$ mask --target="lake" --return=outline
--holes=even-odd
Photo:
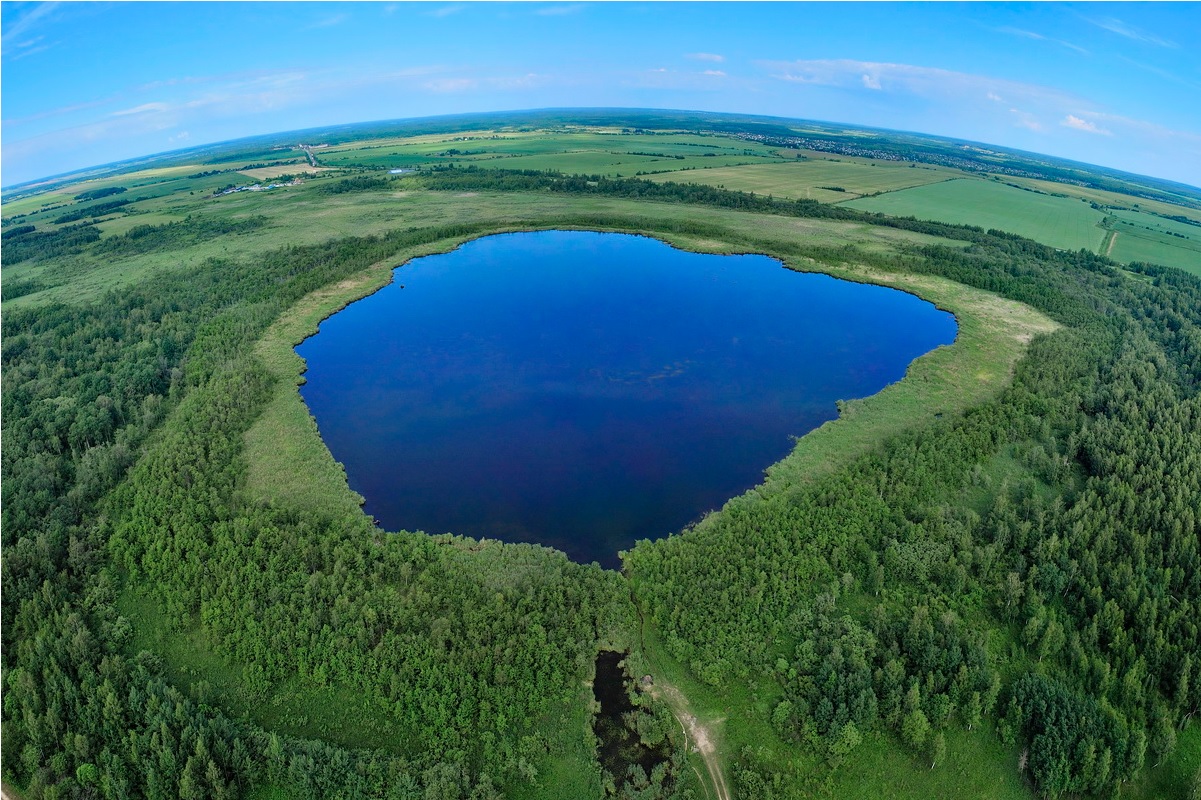
[[[764,469],[790,452],[794,438],[837,416],[836,400],[868,396],[903,377],[911,360],[955,338],[954,317],[905,292],[788,270],[778,260],[756,255],[724,256],[690,253],[643,236],[573,231],[545,231],[484,236],[449,253],[414,259],[394,271],[393,283],[324,320],[319,331],[296,348],[309,366],[301,392],[333,457],[345,465],[350,486],[366,498],[365,510],[384,528],[539,543],[560,549],[578,561],[619,567],[617,553],[641,539],[673,533],[761,481]]]

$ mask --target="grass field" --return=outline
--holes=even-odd
[[[1111,210],[1110,227],[1116,235],[1110,256],[1122,262],[1143,261],[1177,267],[1201,276],[1201,226],[1187,224],[1150,214],[1133,211]]]
[[[1052,194],[1080,198],[1117,208],[1137,209],[1165,216],[1183,216],[1201,223],[1201,210],[1109,191],[1036,179],[1002,176],[1003,182]]]
[[[1104,240],[1105,232],[1100,226],[1105,214],[1092,208],[1086,202],[1035,193],[990,181],[970,179],[958,179],[851,201],[845,205],[867,211],[952,223],[977,225],[986,229],[994,228],[1022,235],[1053,247],[1066,250],[1085,249],[1096,252]]]
[[[429,166],[441,163],[468,163],[487,168],[555,170],[571,173],[630,176],[642,172],[658,172],[782,160],[774,149],[754,142],[744,142],[726,137],[683,134],[639,134],[615,132],[557,131],[488,131],[397,139],[378,139],[320,150],[317,157],[325,165],[388,168]]]
[[[894,191],[950,179],[960,174],[952,170],[927,166],[913,167],[887,162],[874,166],[856,161],[823,159],[774,164],[755,164],[734,167],[699,169],[685,173],[654,176],[650,180],[694,183],[790,199],[810,199],[834,203],[857,198],[863,195]],[[840,192],[821,187],[839,187],[846,191]]]
[[[160,271],[192,266],[210,257],[252,258],[254,254],[289,245],[304,245],[346,236],[369,235],[396,228],[494,220],[500,228],[519,220],[533,222],[565,214],[610,215],[720,224],[737,229],[746,225],[747,213],[612,198],[552,196],[544,193],[502,196],[411,190],[403,179],[396,181],[396,191],[327,196],[311,191],[320,179],[299,186],[259,193],[246,192],[213,198],[198,192],[194,197],[166,198],[144,206],[160,215],[149,219],[183,219],[188,213],[234,219],[257,215],[267,217],[268,224],[249,233],[213,239],[182,250],[148,253],[118,260],[84,255],[63,257],[51,263],[19,264],[5,271],[4,280],[36,279],[47,286],[45,290],[4,301],[4,308],[33,305],[60,300],[70,302],[87,299]],[[789,238],[799,236],[814,244],[839,245],[851,240],[868,249],[890,249],[898,242],[928,243],[946,240],[879,226],[779,217],[755,217],[755,227],[763,236]],[[119,227],[138,223],[140,217],[117,218],[105,225]]]

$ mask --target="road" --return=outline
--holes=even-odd
[[[685,732],[685,746],[700,755],[705,765],[709,777],[708,786],[698,770],[698,778],[707,795],[711,797],[715,795],[716,800],[732,800],[732,795],[727,785],[718,754],[716,745],[715,727],[725,720],[722,718],[703,723],[691,712],[687,698],[674,686],[652,675],[653,684],[648,689],[654,699],[665,701]],[[710,795],[710,787],[713,791],[714,795]]]

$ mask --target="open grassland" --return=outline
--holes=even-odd
[[[320,162],[330,166],[350,166],[376,168],[398,168],[428,166],[444,163],[471,163],[483,167],[513,169],[552,170],[581,174],[628,175],[778,160],[782,158],[774,149],[754,142],[744,142],[727,137],[684,134],[643,134],[599,131],[591,129],[578,131],[482,132],[385,140],[375,140],[316,151]]]
[[[604,197],[569,197],[540,193],[499,195],[410,190],[404,179],[395,180],[395,190],[329,195],[317,193],[318,182],[259,193],[246,192],[214,198],[198,196],[181,201],[162,200],[174,220],[190,215],[232,222],[262,216],[266,223],[250,232],[212,238],[184,248],[156,251],[120,258],[81,254],[44,262],[20,264],[5,272],[5,280],[38,280],[46,289],[5,301],[4,307],[88,299],[113,288],[144,279],[158,271],[192,267],[209,258],[247,258],[282,246],[318,243],[345,236],[368,235],[392,229],[491,220],[501,227],[521,221],[535,222],[565,214],[646,217],[684,223],[695,221],[739,228],[748,224],[746,213]],[[805,237],[809,243],[836,246],[852,241],[870,250],[891,249],[897,242],[929,243],[947,240],[901,230],[854,223],[767,216],[755,217],[755,228],[763,237]]]
[[[680,174],[654,176],[650,180],[694,183],[791,199],[813,199],[825,202],[839,202],[870,194],[894,191],[950,179],[962,174],[951,170],[927,166],[914,167],[882,161],[878,166],[850,161],[824,159],[775,164],[759,164],[698,170]],[[836,187],[845,191],[838,191],[827,187]]]
[[[960,179],[908,189],[879,196],[851,201],[846,205],[866,211],[958,224],[966,224],[1018,234],[1060,249],[1098,251],[1106,233],[1100,226],[1105,214],[1092,208],[1085,202],[1035,193],[994,182],[971,179]]]
[[[1142,261],[1172,266],[1201,275],[1201,227],[1137,211],[1113,210],[1107,224],[1115,235],[1112,248],[1109,254],[1114,259],[1125,262]]]
[[[1001,176],[1002,181],[1016,186],[1028,188],[1054,195],[1082,198],[1103,205],[1123,209],[1137,209],[1164,216],[1181,216],[1201,222],[1201,210],[1184,206],[1098,189],[1037,179]]]

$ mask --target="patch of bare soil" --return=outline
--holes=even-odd
[[[704,762],[709,777],[708,786],[702,776],[698,775],[707,795],[711,786],[717,800],[732,800],[732,795],[728,787],[718,756],[716,742],[716,726],[723,722],[724,718],[703,722],[696,717],[691,711],[686,697],[673,685],[658,679],[648,688],[652,696],[667,703],[685,733],[686,745],[693,752],[699,754]]]

